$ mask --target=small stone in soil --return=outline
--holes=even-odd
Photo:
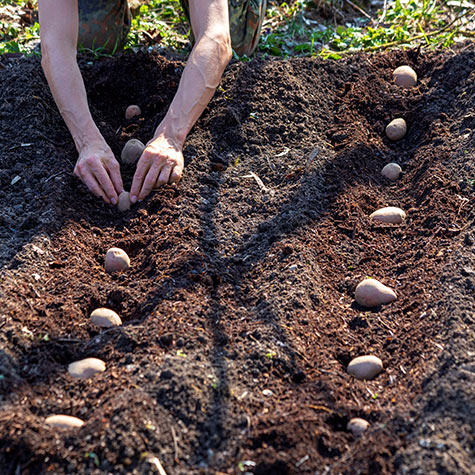
[[[105,328],[110,328],[116,326],[121,326],[122,322],[118,314],[112,310],[105,308],[98,308],[91,313],[91,319],[92,323],[98,326]]]
[[[360,282],[355,289],[355,300],[362,306],[370,308],[389,303],[395,300],[397,297],[396,293],[390,288],[375,279],[368,278]]]
[[[114,247],[108,250],[106,255],[105,262],[105,268],[106,272],[111,273],[118,272],[126,270],[130,268],[130,260],[126,252],[119,248]]]
[[[361,418],[352,418],[347,425],[347,430],[351,431],[355,436],[361,436],[366,430],[369,426],[369,422]]]
[[[401,224],[406,217],[406,213],[401,209],[397,207],[386,207],[377,210],[370,215],[370,219],[386,223],[397,224]]]
[[[398,179],[402,171],[401,167],[396,163],[390,163],[383,167],[382,172],[381,170],[382,175],[389,179],[389,180],[394,181]]]
[[[64,415],[53,415],[46,418],[45,421],[46,424],[51,425],[57,428],[67,429],[74,428],[78,428],[84,425],[84,421],[78,418],[72,416]]]
[[[353,375],[356,379],[363,380],[371,380],[381,372],[383,368],[383,364],[381,360],[377,357],[372,355],[365,355],[353,359],[349,364],[347,370],[349,374]]]
[[[86,379],[91,377],[97,373],[105,371],[106,365],[102,360],[95,358],[87,358],[71,363],[68,367],[68,371],[72,377]]]

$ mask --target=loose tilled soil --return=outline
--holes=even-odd
[[[474,266],[475,47],[465,44],[454,50],[424,54],[414,51],[355,56],[338,62],[304,59],[234,63],[228,67],[218,92],[186,141],[186,175],[177,187],[164,187],[125,214],[98,201],[71,175],[77,153],[46,86],[38,59],[0,59],[0,273],[0,473],[5,474],[73,473],[159,473],[153,457],[158,457],[168,474],[421,473],[471,473],[474,368],[473,327],[475,275]],[[128,138],[147,141],[165,113],[177,87],[184,64],[152,54],[129,54],[96,62],[80,61],[93,115],[117,157]],[[396,289],[398,300],[369,312],[353,302],[355,284],[369,275]],[[352,357],[370,353],[382,358],[385,369],[374,381],[360,382],[347,375],[346,366]],[[93,356],[105,360],[107,371],[88,380],[73,380],[66,371],[69,362]],[[111,246],[123,247],[131,257],[132,269],[119,275],[106,275],[103,270],[105,252]],[[112,308],[123,318],[124,326],[102,332],[90,323],[90,312],[101,305]],[[409,215],[404,225],[371,224],[367,216],[378,207],[401,206]],[[44,425],[44,418],[55,413],[74,415],[87,422],[79,431],[58,431]],[[391,71],[401,64],[410,64],[418,73],[420,85],[407,91],[392,84]],[[407,138],[393,144],[384,137],[384,126],[397,116],[408,122]],[[359,440],[346,431],[347,422],[356,415],[369,420],[371,427]],[[405,172],[400,180],[391,184],[379,172],[390,161],[399,161]],[[123,119],[125,107],[133,102],[142,106],[143,116],[128,122]],[[127,189],[134,169],[122,167]]]

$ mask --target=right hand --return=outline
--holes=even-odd
[[[123,190],[123,185],[120,171],[120,167],[111,150],[107,144],[87,145],[81,151],[74,170],[74,174],[83,182],[94,195],[101,197],[106,203],[115,205],[118,201],[118,196]]]

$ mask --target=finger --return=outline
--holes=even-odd
[[[109,175],[117,194],[123,193],[124,189],[122,179],[120,171],[120,166],[116,160],[114,160],[108,165],[107,170]]]
[[[160,164],[154,164],[149,170],[141,188],[138,199],[141,201],[150,193],[155,186],[159,175],[163,170],[161,167],[164,165]]]
[[[118,196],[116,192],[113,184],[109,175],[106,170],[102,165],[92,167],[92,171],[96,180],[99,184],[99,185],[108,197],[108,201],[115,205],[117,204]]]
[[[169,183],[171,184],[178,183],[181,179],[184,167],[183,164],[178,163],[174,168],[171,174],[170,173]]]
[[[144,180],[150,167],[150,162],[145,160],[141,158],[138,163],[136,171],[133,180],[130,193],[130,199],[132,203],[136,202]]]
[[[166,164],[162,169],[155,183],[155,188],[156,188],[163,185],[168,183],[169,181],[170,175],[173,169],[174,165],[170,164]]]
[[[94,195],[98,197],[102,197],[106,203],[111,204],[107,196],[103,190],[90,170],[85,170],[82,174],[81,178],[83,182]]]

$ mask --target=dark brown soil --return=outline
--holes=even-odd
[[[76,151],[45,84],[38,60],[0,59],[0,203],[0,276],[0,465],[2,474],[77,473],[159,473],[150,457],[158,457],[168,474],[421,473],[470,473],[471,425],[473,421],[473,326],[474,253],[475,47],[425,54],[412,51],[356,56],[340,62],[305,59],[230,64],[217,94],[187,140],[185,179],[176,187],[164,187],[124,215],[94,199],[72,175]],[[131,136],[146,142],[166,112],[184,65],[155,55],[131,54],[94,63],[81,59],[93,115],[116,155]],[[355,284],[369,275],[396,289],[396,302],[368,312],[353,300]],[[386,369],[373,381],[360,382],[347,375],[346,366],[352,357],[368,353],[380,356]],[[84,357],[99,357],[107,363],[107,371],[84,382],[70,378],[66,365]],[[104,254],[112,245],[124,248],[132,259],[132,270],[116,276],[103,273]],[[404,225],[374,225],[367,218],[373,210],[386,205],[401,206],[409,215]],[[120,313],[124,326],[101,332],[89,322],[90,312],[101,305]],[[43,420],[54,412],[78,416],[87,422],[78,432],[51,430]],[[390,82],[393,68],[408,63],[419,73],[419,87],[402,91]],[[384,136],[385,125],[394,117],[405,117],[409,132],[403,141],[391,144]],[[345,427],[354,416],[365,417],[372,425],[361,439],[354,438]],[[380,175],[381,167],[394,160],[405,170],[401,180],[391,184]],[[143,117],[127,122],[123,119],[125,107],[133,102],[142,106]],[[130,185],[133,169],[122,166],[126,187]]]

